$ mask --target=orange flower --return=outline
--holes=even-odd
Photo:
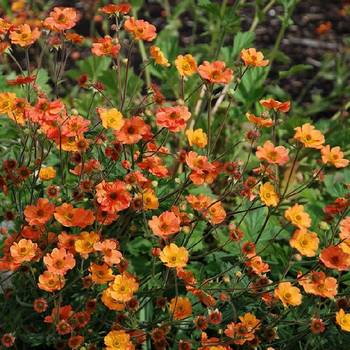
[[[12,44],[14,44],[18,45],[22,47],[27,47],[31,45],[40,37],[41,33],[39,29],[34,27],[33,31],[28,24],[23,24],[18,26],[11,30],[10,29],[10,34],[9,36]]]
[[[107,129],[110,128],[114,130],[118,131],[121,129],[124,124],[124,119],[122,114],[115,108],[108,109],[102,108],[98,108],[97,111],[98,112],[102,122],[103,127]]]
[[[80,233],[79,238],[76,239],[75,244],[75,248],[76,252],[80,253],[84,258],[87,258],[88,254],[94,252],[94,244],[98,242],[100,239],[100,237],[98,233],[92,231],[90,232],[89,232],[84,231]]]
[[[43,259],[43,261],[46,266],[48,271],[55,274],[60,275],[65,275],[67,271],[72,269],[75,265],[76,263],[74,258],[72,254],[66,251],[67,250],[63,248],[57,249],[59,248],[54,248],[51,253],[46,254]]]
[[[300,278],[298,274],[298,280],[299,284],[303,287],[306,293],[315,295],[327,298],[332,298],[332,299],[336,296],[337,292],[337,280],[332,277],[327,277],[324,272],[320,272],[312,271],[312,273]]]
[[[284,306],[286,307],[290,305],[293,306],[297,306],[301,304],[302,300],[302,296],[300,292],[299,288],[295,287],[294,288],[290,282],[281,282],[275,290],[274,293],[275,297],[280,299]]]
[[[308,257],[312,257],[315,256],[319,245],[319,239],[316,233],[308,231],[307,229],[303,228],[302,228],[295,231],[291,239],[290,238],[290,243],[291,247],[297,249],[299,253],[303,255]]]
[[[10,253],[15,263],[29,262],[30,261],[36,256],[38,248],[38,245],[30,240],[25,239],[21,239],[18,243],[16,242],[13,243],[10,248]]]
[[[48,17],[44,20],[43,25],[47,28],[53,31],[59,32],[70,29],[75,26],[79,18],[78,14],[74,8],[63,8],[55,7],[50,13]]]
[[[39,176],[40,180],[44,181],[48,181],[54,179],[56,176],[56,169],[55,171],[54,167],[48,166],[50,167],[45,167],[41,168],[39,172]]]
[[[60,275],[55,274],[48,271],[44,271],[39,277],[38,287],[43,290],[47,291],[48,292],[52,292],[60,290],[64,287],[65,281],[64,277]]]
[[[247,327],[248,331],[250,332],[254,332],[260,328],[260,324],[261,324],[260,320],[256,318],[257,317],[249,312],[247,313],[243,314],[245,315],[239,317],[240,320],[245,327]]]
[[[111,330],[104,338],[104,342],[106,346],[106,350],[134,350],[135,348],[131,341],[130,335],[123,330]]]
[[[275,147],[273,143],[270,141],[266,141],[262,147],[258,146],[257,150],[256,155],[260,160],[264,160],[271,164],[275,164],[282,165],[286,164],[288,162],[289,158],[288,153],[290,152],[283,146],[279,146]]]
[[[164,54],[159,47],[155,46],[151,46],[150,50],[150,54],[157,64],[165,67],[169,67],[170,65],[169,61],[168,60],[165,56]]]
[[[135,209],[139,209],[143,208],[143,210],[147,210],[156,209],[159,207],[159,202],[154,190],[152,189],[147,189],[143,192],[136,195],[134,199],[134,204]]]
[[[126,272],[122,273],[122,274],[115,276],[114,281],[111,283],[110,288],[111,289],[110,293],[112,298],[119,302],[127,302],[132,299],[133,296],[135,292],[137,292],[139,285],[135,277],[130,274]]]
[[[345,312],[343,309],[340,309],[336,314],[336,323],[340,326],[342,330],[349,332],[350,332],[350,314]]]
[[[257,52],[255,48],[250,48],[246,49],[243,49],[240,54],[240,56],[246,66],[260,67],[264,67],[268,65],[269,64],[269,60],[264,60],[264,56],[262,52],[258,51]]]
[[[104,254],[103,259],[106,264],[111,265],[109,266],[115,265],[120,263],[122,258],[122,254],[117,250],[117,244],[114,240],[108,239],[102,242],[98,242],[94,244],[94,250],[96,251],[100,251]]]
[[[173,132],[177,132],[183,130],[186,126],[186,122],[191,118],[191,114],[188,110],[187,106],[177,106],[173,107],[161,107],[156,113],[156,122],[158,126],[164,127],[168,129]]]
[[[290,101],[282,102],[280,102],[271,98],[268,99],[259,101],[261,105],[268,109],[272,109],[276,111],[285,113],[289,111],[290,109]]]
[[[327,267],[331,269],[335,269],[339,271],[345,271],[349,269],[350,265],[350,255],[345,253],[344,252],[339,246],[330,246],[324,249],[323,249],[320,255],[320,259],[323,264]]]
[[[295,204],[294,206],[290,207],[285,211],[284,215],[286,219],[294,225],[301,229],[304,228],[309,228],[311,225],[311,219],[309,215],[309,214],[304,211],[304,207],[303,205]]]
[[[188,139],[190,146],[192,146],[194,145],[200,148],[204,148],[207,144],[207,135],[201,128],[199,129],[195,129],[197,130],[190,129],[186,131],[186,135]]]
[[[183,247],[178,247],[176,244],[172,243],[171,244],[164,247],[160,254],[160,259],[167,267],[172,268],[182,268],[186,266],[187,264],[189,255],[187,249]]]
[[[181,224],[180,218],[175,215],[172,211],[165,211],[159,216],[153,216],[151,220],[148,221],[150,227],[153,233],[158,236],[165,239],[166,238],[180,231],[180,222]]]
[[[117,4],[109,4],[104,6],[99,10],[102,12],[109,15],[123,13],[121,14],[126,14],[130,12],[131,8],[132,8],[130,4],[126,3],[121,3]]]
[[[26,221],[31,225],[43,225],[47,223],[52,217],[53,214],[55,210],[55,208],[54,204],[50,203],[47,198],[39,198],[36,205],[30,205],[25,208],[24,213]]]
[[[223,204],[219,201],[215,201],[215,203],[209,205],[208,209],[205,210],[203,214],[209,221],[211,224],[215,225],[219,224],[223,222],[226,216],[226,212],[222,205]]]
[[[99,38],[96,42],[92,44],[92,48],[91,50],[94,55],[99,56],[106,56],[117,57],[118,54],[120,50],[120,44],[116,41],[115,41],[108,35],[103,38]]]
[[[203,79],[211,83],[226,84],[230,83],[233,77],[233,72],[231,69],[227,68],[226,67],[225,63],[221,61],[215,61],[211,63],[207,62],[209,61],[204,61],[198,68],[198,72],[202,79]]]
[[[131,200],[131,196],[126,186],[125,182],[118,180],[113,181],[115,182],[105,182],[104,179],[101,183],[96,186],[96,198],[97,202],[101,205],[101,209],[108,212],[115,213],[127,209],[130,205]]]
[[[71,204],[65,203],[60,206],[56,207],[54,215],[55,219],[64,226],[69,227],[75,227],[86,228],[84,227],[94,224],[95,218],[91,210],[86,210],[82,208],[74,208]]]
[[[70,234],[65,233],[67,232],[62,232],[62,233],[58,235],[58,242],[57,244],[58,248],[64,248],[68,251],[74,254],[75,252],[75,242],[78,237],[78,236]]]
[[[329,163],[333,165],[337,168],[343,168],[348,166],[349,162],[350,161],[344,158],[344,154],[338,146],[332,148],[328,145],[327,145],[321,149],[322,160],[324,164],[329,164]]]
[[[320,149],[322,148],[325,141],[325,139],[322,133],[313,126],[308,123],[307,123],[299,127],[295,128],[296,132],[294,136],[294,139],[298,140],[300,142],[307,148],[311,148]]]
[[[279,201],[279,197],[277,193],[276,193],[273,185],[269,182],[266,183],[260,186],[259,194],[260,196],[261,201],[267,206],[271,206],[275,207],[278,205]]]
[[[270,268],[268,264],[264,262],[260,256],[254,256],[250,258],[246,263],[247,266],[250,267],[255,274],[260,275],[269,271],[270,271]]]
[[[122,128],[118,131],[115,134],[117,141],[126,144],[134,144],[140,141],[146,135],[150,134],[150,127],[138,116],[134,116],[130,119],[126,119]]]
[[[171,300],[169,306],[170,311],[174,320],[181,320],[191,316],[192,312],[192,305],[189,299],[186,297],[179,296],[172,299]]]
[[[179,73],[182,77],[188,77],[192,75],[197,72],[197,64],[195,60],[192,55],[188,54],[184,55],[178,55],[175,61],[175,65]]]
[[[209,162],[207,157],[198,155],[196,152],[190,151],[186,156],[186,164],[190,167],[192,171],[190,175],[190,178],[195,185],[200,185],[204,183],[210,184],[213,183],[218,174],[218,172],[215,166]]]
[[[270,118],[266,118],[255,116],[254,114],[250,113],[246,113],[246,116],[249,121],[254,124],[258,126],[263,128],[266,127],[270,127],[274,124],[272,119]]]
[[[125,30],[131,33],[137,41],[138,40],[151,41],[155,39],[157,34],[156,33],[156,27],[148,22],[143,20],[136,20],[133,16],[125,21],[124,26]]]
[[[112,269],[106,264],[99,265],[94,263],[90,265],[89,270],[91,274],[92,281],[98,284],[105,284],[115,279],[114,278],[114,277]]]
[[[102,292],[101,300],[105,306],[111,310],[117,311],[121,311],[125,309],[125,303],[119,302],[112,298],[111,293],[111,288],[109,287]]]

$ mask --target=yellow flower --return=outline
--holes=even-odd
[[[303,228],[295,231],[291,239],[290,240],[290,245],[294,248],[298,250],[300,254],[305,255],[303,256],[311,257],[315,256],[319,245],[319,239],[316,233],[308,231],[306,231],[308,230]]]
[[[125,309],[125,304],[117,301],[113,298],[112,299],[111,293],[112,289],[109,287],[102,292],[101,300],[105,306],[111,310],[117,311],[121,311]]]
[[[284,306],[286,307],[289,305],[293,306],[297,306],[301,304],[302,300],[302,296],[300,292],[299,288],[295,287],[294,288],[290,282],[281,282],[275,290],[274,293],[275,297],[280,299]]]
[[[176,244],[172,243],[168,245],[161,251],[160,256],[161,261],[168,267],[171,268],[180,268],[185,267],[188,261],[189,254],[188,253],[187,249],[183,247],[178,247]]]
[[[135,348],[131,341],[130,335],[123,330],[113,330],[108,333],[104,338],[104,342],[106,346],[106,350],[132,350]]]
[[[260,186],[260,191],[259,193],[261,201],[267,206],[271,206],[275,207],[277,206],[279,201],[279,197],[277,193],[275,191],[274,186],[270,183],[268,182]]]
[[[172,299],[170,302],[169,308],[172,315],[175,320],[180,320],[184,319],[188,317],[192,314],[192,306],[190,301],[187,297],[183,297],[179,296]]]
[[[295,128],[296,134],[295,132],[294,139],[295,139],[302,143],[306,148],[311,148],[320,149],[322,148],[325,141],[325,139],[322,133],[313,126],[308,123],[307,123],[299,127]]]
[[[95,252],[94,251],[94,244],[98,242],[99,240],[99,235],[96,233],[92,231],[90,233],[85,231],[81,233],[79,237],[75,242],[75,248],[76,252],[80,253],[83,257],[87,257],[89,253]]]
[[[134,293],[138,290],[139,286],[134,276],[126,272],[124,272],[121,274],[116,276],[113,282],[110,286],[111,290],[110,294],[112,298],[119,302],[127,302],[132,299]]]
[[[123,127],[124,123],[123,115],[115,108],[108,109],[100,108],[98,110],[102,123],[103,127],[107,129],[109,128],[118,131]]]
[[[159,202],[154,190],[150,189],[147,189],[142,195],[144,209],[148,210],[151,209],[157,209],[159,206]]]
[[[15,103],[16,98],[16,94],[12,93],[4,92],[5,93],[0,93],[0,114],[5,114],[9,113],[13,110]]]
[[[192,75],[197,72],[197,64],[195,60],[192,55],[188,54],[184,55],[186,56],[180,55],[176,57],[175,64],[177,69],[180,75],[184,77],[188,77]]]
[[[150,50],[150,54],[151,56],[155,61],[158,64],[165,67],[169,67],[170,65],[170,64],[168,60],[158,46],[151,46]]]
[[[200,148],[204,148],[207,144],[207,135],[201,128],[194,130],[190,129],[186,131],[186,135],[188,139],[190,146],[192,146],[194,145]]]
[[[264,67],[268,65],[269,64],[269,60],[265,60],[262,52],[258,51],[257,52],[255,48],[250,48],[246,49],[243,49],[240,54],[241,58],[246,66],[260,67]]]
[[[51,167],[45,167],[40,169],[39,173],[39,177],[42,181],[46,181],[54,179],[56,176],[56,171],[53,167],[49,166]]]
[[[343,309],[340,309],[336,314],[336,323],[340,326],[342,330],[349,332],[350,332],[350,313],[348,313],[346,314]]]
[[[294,225],[300,228],[309,228],[311,225],[311,219],[309,215],[304,210],[304,209],[303,205],[296,204],[292,207],[288,208],[285,212],[285,218],[289,221]]]

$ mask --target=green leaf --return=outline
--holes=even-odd
[[[243,49],[247,48],[251,46],[255,38],[255,33],[251,32],[239,32],[235,35],[234,39],[231,56],[231,59],[234,60],[237,58],[242,49]]]
[[[313,67],[313,66],[306,64],[299,64],[291,67],[289,70],[285,71],[280,71],[279,73],[279,77],[281,78],[285,78],[301,73],[314,68]]]

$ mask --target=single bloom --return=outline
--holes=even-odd
[[[65,281],[64,277],[60,275],[46,271],[44,271],[39,277],[38,287],[43,290],[47,291],[48,292],[52,292],[60,290],[64,287]]]
[[[349,162],[349,160],[345,159],[344,156],[344,152],[341,151],[340,147],[334,147],[332,148],[328,145],[327,145],[321,149],[322,162],[325,164],[330,164],[336,167],[337,168],[343,168],[348,166]]]
[[[188,297],[179,296],[172,299],[171,300],[169,305],[169,309],[171,314],[175,321],[176,320],[181,320],[191,316],[192,312],[192,305]]]
[[[295,129],[296,132],[293,138],[300,142],[307,148],[321,149],[322,148],[325,141],[323,134],[312,125],[308,123],[296,128]]]
[[[261,201],[267,206],[271,206],[275,207],[278,205],[279,201],[279,197],[275,190],[274,186],[269,182],[266,183],[260,186],[259,193]]]
[[[200,128],[194,130],[192,129],[186,130],[186,135],[190,146],[196,146],[200,148],[204,148],[207,144],[208,140],[207,138],[207,134],[203,131],[204,130]]]
[[[209,61],[204,61],[198,68],[198,72],[202,79],[203,79],[211,83],[223,84],[227,84],[230,83],[233,77],[233,72],[230,68],[226,68],[226,66],[224,62],[220,61],[215,61],[211,63],[207,62]]]
[[[54,248],[51,253],[48,253],[44,256],[43,261],[48,271],[59,275],[65,275],[67,271],[73,269],[76,263],[74,257],[72,256],[74,255],[69,252],[67,252],[65,248]]]
[[[274,292],[275,297],[280,299],[280,300],[286,308],[290,305],[293,306],[297,306],[301,304],[302,300],[302,296],[300,292],[299,288],[295,287],[289,282],[280,282]]]
[[[155,46],[151,46],[150,50],[150,54],[156,63],[157,64],[165,67],[169,67],[170,65],[169,61],[168,60],[165,56],[164,54],[159,47]]]
[[[172,211],[165,211],[159,216],[153,216],[152,219],[148,221],[150,227],[152,231],[155,235],[160,237],[162,238],[166,238],[180,231],[180,224],[181,222],[179,217],[175,215]]]
[[[288,153],[289,153],[288,149],[287,149],[283,146],[274,146],[274,144],[270,141],[266,141],[263,146],[258,146],[256,153],[256,156],[261,160],[263,160],[271,164],[283,165],[287,163],[289,159]]]
[[[345,253],[339,246],[328,246],[327,248],[323,249],[320,255],[320,259],[323,264],[328,268],[333,269],[340,271],[345,271],[349,270],[350,266],[350,255]]]
[[[264,59],[264,56],[262,52],[258,51],[257,52],[255,48],[250,48],[246,49],[243,49],[240,54],[240,56],[243,61],[245,66],[261,67],[265,67],[269,64],[269,60]]]
[[[104,338],[104,342],[106,346],[106,350],[134,350],[135,348],[131,341],[131,338],[129,334],[123,330],[111,330]]]
[[[319,244],[319,239],[316,233],[314,232],[309,231],[304,228],[302,228],[295,231],[291,239],[290,240],[290,244],[293,248],[297,249],[299,253],[305,256],[309,257],[313,257],[316,255]]]
[[[309,228],[311,225],[311,219],[309,215],[309,214],[304,211],[304,206],[302,205],[296,204],[287,209],[284,214],[285,218],[294,225],[301,229],[304,228]]]
[[[53,214],[55,210],[55,208],[54,204],[50,203],[48,199],[44,198],[39,198],[36,205],[29,205],[25,208],[24,213],[26,221],[31,225],[43,225],[47,223],[52,217]]]
[[[125,121],[123,117],[122,113],[115,108],[106,109],[104,108],[99,108],[98,111],[100,117],[102,122],[102,126],[106,129],[112,129],[118,131],[123,127]]]
[[[38,248],[38,245],[30,240],[25,239],[21,239],[18,243],[16,242],[13,243],[10,248],[10,253],[16,264],[17,263],[28,262],[32,260],[36,256]]]
[[[100,235],[97,233],[93,231],[90,232],[82,231],[74,243],[75,251],[82,255],[82,257],[87,258],[88,254],[93,253],[95,250],[94,246],[100,239]]]
[[[135,144],[141,140],[145,137],[151,134],[150,126],[147,124],[145,122],[141,117],[137,116],[133,116],[133,117],[129,119],[125,119],[124,125],[122,127],[119,131],[116,131],[115,135],[118,142],[125,144]]]
[[[73,28],[76,24],[79,18],[77,11],[73,8],[68,7],[64,8],[56,7],[50,12],[49,16],[44,20],[43,25],[47,28],[53,31],[60,32]]]
[[[101,265],[93,263],[92,265],[91,263],[89,270],[91,274],[92,281],[98,284],[105,284],[115,279],[114,278],[114,277],[112,269],[106,264],[105,263]]]
[[[17,26],[10,30],[10,34],[9,36],[12,44],[18,45],[22,47],[27,47],[33,44],[40,37],[41,33],[39,29],[37,28],[31,29],[31,27],[27,24],[23,24],[18,26]]]
[[[265,128],[271,127],[274,123],[272,119],[271,118],[267,118],[256,116],[253,114],[248,112],[247,114],[246,112],[246,116],[248,120],[248,121],[254,124],[258,127]]]
[[[186,266],[188,261],[189,255],[187,249],[183,247],[178,247],[176,244],[172,243],[171,244],[164,247],[159,256],[161,261],[168,267],[171,268],[182,268]]]
[[[186,122],[190,119],[191,115],[189,111],[187,106],[175,106],[173,107],[161,107],[156,113],[156,122],[158,126],[167,128],[172,132],[178,132],[186,128]]]
[[[155,39],[157,35],[156,32],[156,27],[148,22],[144,20],[137,20],[133,17],[131,17],[125,21],[124,26],[125,30],[131,33],[133,36],[135,40],[142,40],[150,42],[151,41]]]
[[[92,44],[91,52],[95,55],[98,56],[109,56],[113,58],[117,57],[119,53],[121,47],[119,43],[108,35],[104,37],[97,39],[97,41]]]
[[[271,98],[267,99],[264,99],[259,101],[260,104],[267,109],[271,109],[278,112],[282,112],[285,113],[289,111],[290,109],[290,101],[281,102],[273,99]]]
[[[197,72],[197,64],[193,56],[189,54],[185,54],[187,55],[178,55],[175,61],[175,65],[179,74],[183,77],[187,77],[191,76]]]
[[[42,167],[39,172],[39,176],[40,180],[44,181],[48,181],[54,179],[56,176],[56,171],[54,167],[48,166],[50,167]]]
[[[349,332],[350,332],[350,313],[344,313],[346,312],[342,309],[340,309],[336,314],[336,323],[340,326],[342,330]]]
[[[124,271],[122,274],[115,276],[114,280],[110,286],[110,294],[112,298],[119,302],[127,302],[131,300],[133,296],[139,289],[139,284],[134,276]]]

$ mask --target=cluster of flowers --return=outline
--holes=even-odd
[[[16,213],[7,213],[7,218],[17,223],[12,229],[1,228],[4,239],[0,261],[0,270],[26,274],[30,269],[41,296],[32,301],[34,310],[65,345],[75,350],[85,343],[91,349],[102,346],[98,336],[88,331],[90,324],[108,310],[115,322],[103,324],[105,347],[110,350],[133,349],[139,344],[152,341],[155,349],[166,349],[177,330],[182,329],[178,349],[222,350],[247,344],[255,346],[263,339],[272,341],[278,336],[275,327],[261,314],[258,319],[251,308],[227,321],[220,310],[233,303],[235,287],[211,290],[211,280],[220,280],[222,273],[202,281],[191,268],[192,234],[200,222],[206,223],[207,231],[203,236],[220,227],[227,229],[227,241],[219,248],[238,247],[240,251],[232,267],[240,266],[245,273],[236,274],[239,282],[245,275],[250,278],[243,292],[255,294],[269,308],[281,303],[285,308],[301,306],[303,300],[302,291],[317,297],[334,299],[337,295],[339,281],[330,274],[350,269],[350,216],[346,216],[349,204],[345,197],[324,210],[329,217],[338,219],[339,232],[321,250],[319,235],[311,230],[312,220],[303,205],[293,202],[285,209],[281,209],[282,204],[289,203],[308,183],[288,193],[289,181],[282,192],[279,179],[279,169],[289,164],[291,174],[301,152],[307,149],[318,151],[320,168],[311,178],[311,182],[319,179],[327,167],[344,168],[349,164],[340,148],[327,145],[323,134],[309,123],[296,128],[293,138],[294,158],[290,160],[289,149],[276,143],[275,133],[280,115],[289,112],[292,104],[269,98],[259,101],[264,111],[259,117],[247,111],[247,119],[252,126],[246,137],[253,147],[265,129],[272,129],[272,139],[249,151],[261,165],[251,171],[239,161],[221,161],[215,155],[213,136],[220,138],[220,133],[212,127],[211,103],[215,90],[234,81],[234,72],[221,61],[197,63],[191,54],[177,56],[175,66],[183,86],[190,77],[196,76],[208,97],[208,124],[206,130],[189,126],[196,116],[184,101],[166,101],[159,88],[153,84],[152,94],[144,99],[153,111],[150,119],[142,111],[137,115],[126,109],[127,83],[120,85],[119,106],[104,95],[103,86],[84,77],[78,82],[82,88],[92,88],[105,102],[96,109],[96,114],[85,117],[70,109],[64,101],[56,96],[52,99],[43,92],[29,68],[14,80],[8,81],[11,86],[21,86],[32,95],[23,98],[12,92],[0,92],[0,114],[5,115],[21,130],[25,130],[38,149],[37,159],[25,161],[25,155],[32,153],[26,141],[17,159],[7,159],[3,161],[0,179],[0,189],[17,209]],[[79,15],[74,8],[56,8],[44,20],[35,25],[12,23],[7,19],[0,19],[0,52],[13,58],[12,47],[23,47],[29,55],[29,48],[44,35],[50,45],[82,44],[84,38],[70,30],[78,23]],[[271,215],[276,215],[294,230],[289,242],[301,258],[316,257],[316,264],[295,276],[289,274],[274,282],[268,278],[271,266],[261,256],[265,248],[260,241]],[[100,8],[100,12],[116,20],[116,37],[106,36],[95,41],[90,48],[93,55],[111,57],[118,73],[124,68],[119,57],[124,49],[119,35],[125,31],[131,38],[128,53],[135,41],[152,42],[157,36],[156,27],[146,21],[127,16],[131,9],[129,4],[112,4]],[[266,221],[257,232],[255,242],[247,240],[234,215],[239,212],[227,198],[233,194],[240,200],[238,210],[244,201],[252,206],[241,211],[250,216],[254,205],[267,208]],[[149,255],[153,268],[146,278],[137,275],[127,246],[137,235],[145,238],[153,245]],[[261,52],[249,47],[241,52],[242,67],[237,83],[249,68],[266,67],[269,63]],[[158,46],[150,46],[149,59],[162,69],[167,69],[172,65]],[[189,189],[214,186],[218,181],[224,181],[225,189],[217,198]],[[340,307],[334,318],[342,330],[350,332],[350,314]],[[86,297],[84,306],[64,305],[70,300],[71,287]],[[166,144],[168,136],[180,139],[182,134],[187,138],[186,149],[168,148],[175,143]],[[16,329],[6,329],[1,342],[7,348],[15,343]],[[140,319],[148,302],[152,302],[159,309],[152,319]],[[314,334],[325,331],[325,322],[313,314],[311,325]],[[191,329],[200,330],[200,339],[191,338]],[[170,292],[165,291],[172,278],[175,283]],[[74,190],[68,190],[67,176],[74,185]],[[59,162],[50,166],[52,153]],[[165,133],[163,142],[156,139]]]

